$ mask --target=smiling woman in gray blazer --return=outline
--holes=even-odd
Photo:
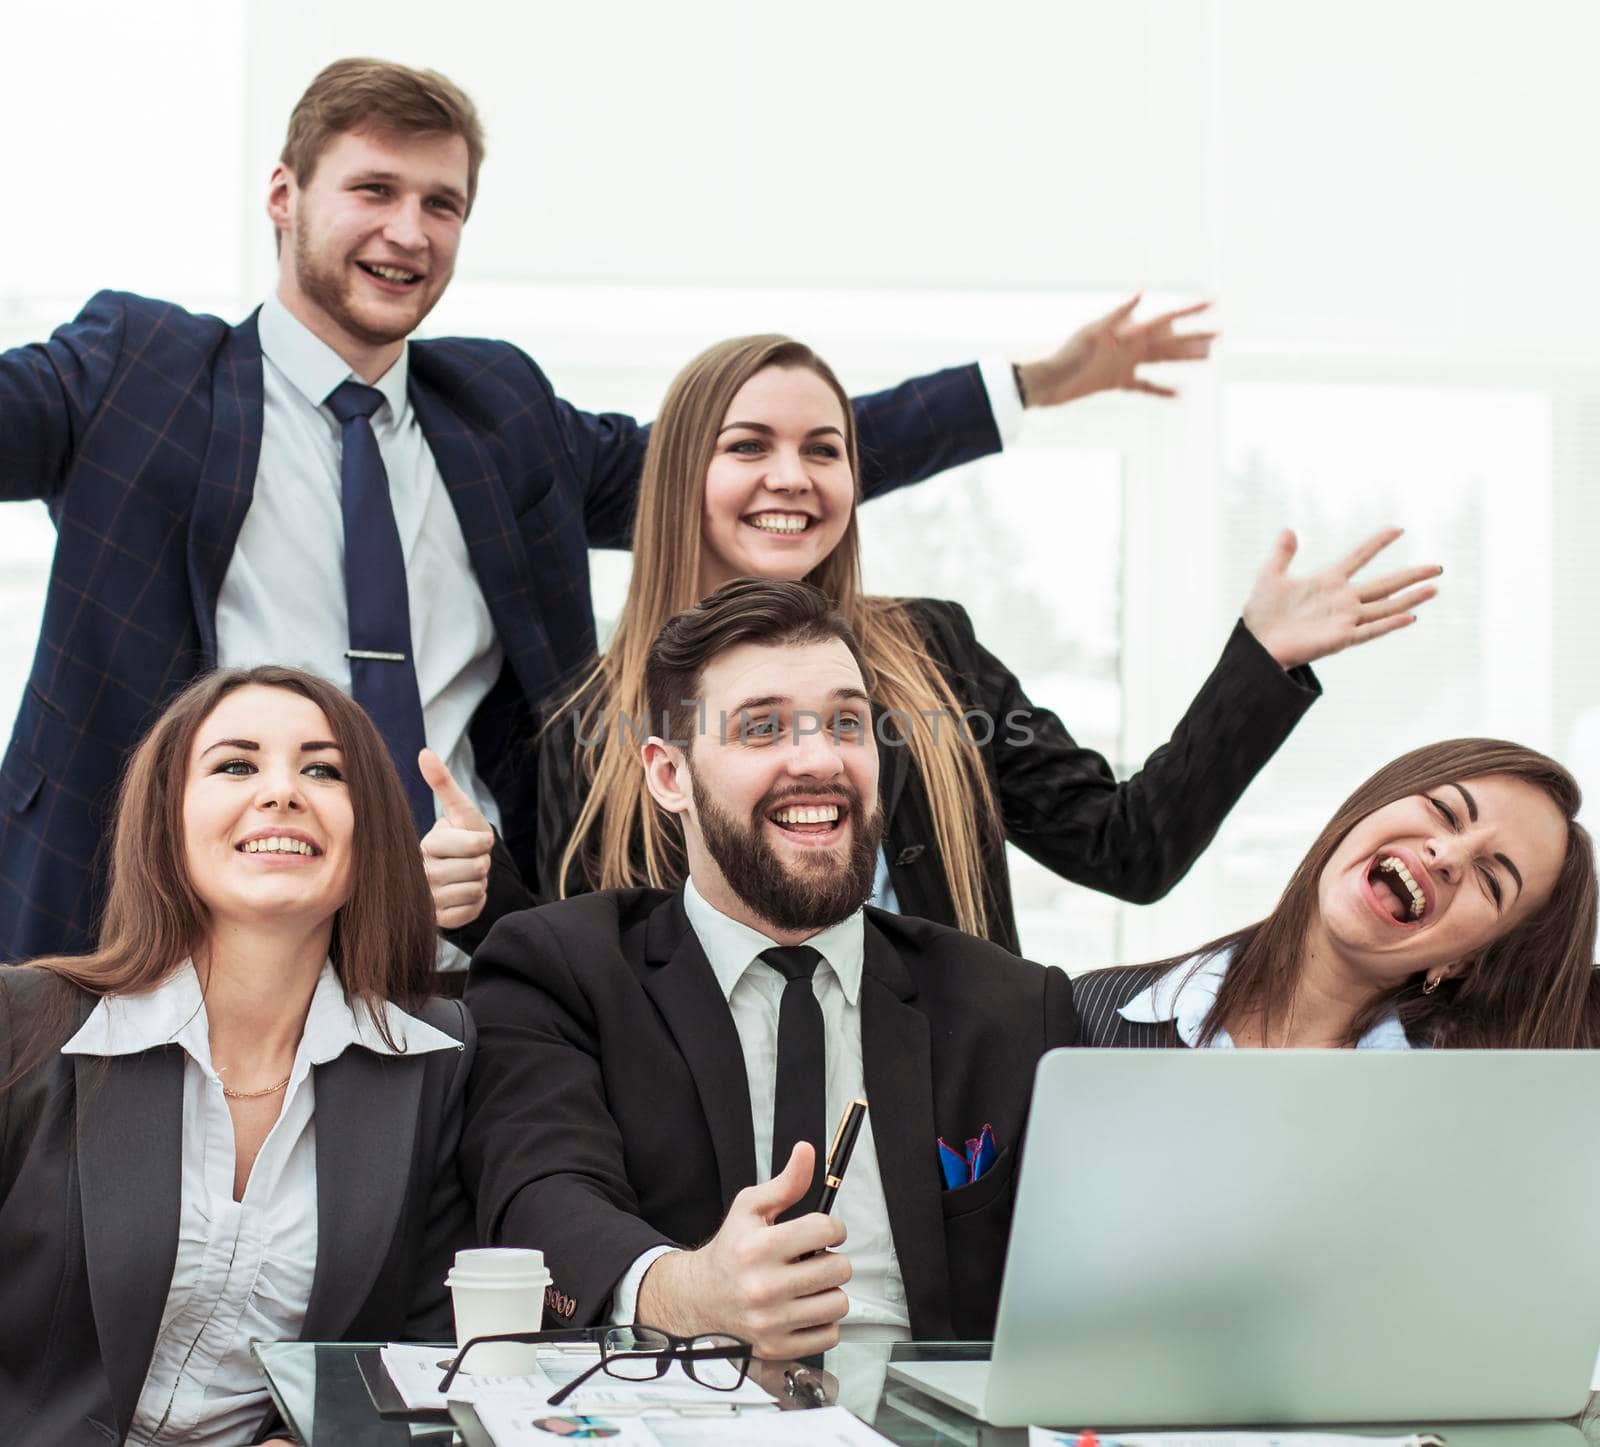
[[[96,952],[0,970],[0,1247],[7,1309],[0,1316],[0,1440],[12,1447],[88,1442],[219,1444],[256,1442],[278,1427],[249,1346],[254,1339],[380,1339],[447,1334],[446,1267],[471,1226],[454,1159],[474,1032],[459,1003],[425,999],[435,951],[432,910],[405,795],[374,726],[333,686],[290,669],[214,672],[175,700],[136,752],[123,786],[114,829],[109,899]]]

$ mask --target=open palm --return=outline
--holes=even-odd
[[[1435,586],[1416,586],[1442,573],[1442,568],[1432,563],[1399,570],[1363,583],[1353,577],[1402,534],[1402,529],[1390,527],[1367,538],[1339,562],[1314,573],[1293,578],[1288,570],[1299,545],[1294,533],[1286,528],[1260,571],[1243,611],[1243,622],[1282,667],[1293,668],[1370,641],[1415,622],[1413,610],[1437,594]]]
[[[1217,332],[1177,333],[1174,323],[1208,309],[1210,302],[1202,302],[1162,314],[1140,323],[1131,319],[1142,295],[1136,294],[1109,313],[1077,330],[1051,357],[1021,367],[1029,406],[1051,406],[1110,390],[1132,390],[1163,397],[1178,395],[1172,388],[1155,383],[1140,375],[1140,368],[1149,364],[1206,359]]]

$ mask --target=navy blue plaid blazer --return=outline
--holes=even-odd
[[[128,752],[178,690],[216,662],[215,607],[239,529],[251,503],[262,429],[262,360],[255,315],[238,325],[125,293],[101,292],[48,342],[0,353],[0,500],[44,499],[59,531],[38,647],[0,775],[0,960],[86,949],[92,942],[104,881],[104,841],[116,784]],[[508,342],[443,338],[411,345],[410,397],[458,515],[474,570],[506,653],[506,669],[472,723],[479,772],[502,806],[508,844],[533,878],[531,770],[517,756],[540,700],[595,652],[587,549],[627,546],[648,429],[622,415],[585,413],[561,401],[533,360]],[[921,378],[856,402],[865,496],[877,495],[998,449],[999,440],[978,369],[971,365]]]

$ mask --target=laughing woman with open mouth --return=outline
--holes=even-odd
[[[1293,874],[1276,908],[1264,919],[1177,960],[1091,972],[1075,982],[1085,1044],[1122,1047],[1595,1048],[1600,1042],[1596,988],[1596,874],[1592,841],[1576,820],[1581,795],[1571,775],[1554,760],[1512,743],[1465,738],[1420,748],[1383,767],[1344,802]]]
[[[460,1003],[426,999],[437,938],[405,793],[375,726],[332,685],[290,669],[215,672],[192,685],[163,714],[133,756],[115,815],[108,901],[96,951],[0,970],[0,1245],[6,1309],[0,1316],[0,1440],[13,1447],[104,1441],[220,1447],[280,1433],[251,1342],[447,1336],[446,1265],[472,1229],[454,1158],[474,1034]]]

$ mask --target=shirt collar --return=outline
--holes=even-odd
[[[740,980],[763,951],[776,947],[778,942],[717,910],[700,895],[691,877],[684,885],[684,907],[725,998],[729,998]],[[864,954],[864,916],[860,910],[808,939],[803,943],[819,952],[838,980],[848,1003],[854,1008],[859,998]]]
[[[291,313],[274,291],[265,298],[258,319],[258,330],[263,354],[312,406],[321,408],[336,386],[348,380],[362,381],[339,355]],[[388,405],[390,418],[397,426],[404,417],[408,404],[407,394],[409,351],[408,342],[395,362],[373,386],[382,393]]]
[[[1133,1023],[1173,1023],[1185,1046],[1196,1047],[1203,1025],[1220,989],[1231,960],[1232,950],[1221,950],[1197,962],[1191,959],[1166,971],[1153,984],[1119,1008],[1119,1015]],[[1356,1049],[1400,1050],[1413,1048],[1398,1017],[1392,1010],[1369,1028],[1357,1043]],[[1233,1043],[1225,1030],[1219,1030],[1212,1042],[1213,1048],[1233,1048]]]
[[[80,1029],[61,1048],[61,1054],[116,1056],[134,1054],[171,1043],[180,1044],[206,1071],[213,1072],[203,995],[192,963],[186,959],[174,973],[153,989],[132,994],[101,997]],[[316,1066],[332,1060],[353,1044],[380,1055],[421,1054],[448,1048],[461,1049],[461,1042],[385,1000],[378,1009],[396,1046],[390,1047],[364,1004],[348,1002],[330,960],[325,962],[315,987],[296,1059]]]
[[[373,1013],[364,1003],[348,1001],[330,959],[325,964],[315,989],[302,1040],[313,1066],[337,1058],[349,1045],[357,1045],[375,1054],[388,1056],[424,1054],[439,1050],[463,1048],[463,1043],[386,1000],[374,1007],[395,1045],[386,1042]]]
[[[124,995],[107,995],[100,998],[79,1030],[61,1047],[61,1053],[107,1056],[129,1055],[176,1042],[207,1069],[211,1067],[208,1033],[202,991],[191,961],[186,960],[155,988]]]

